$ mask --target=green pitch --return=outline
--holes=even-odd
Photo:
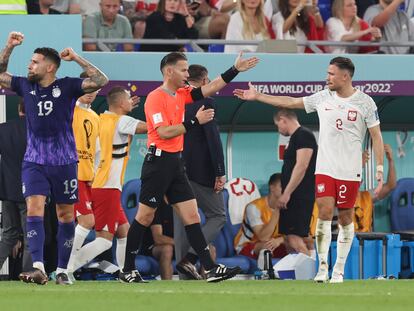
[[[0,311],[7,311],[13,310],[46,311],[51,310],[58,311],[64,310],[77,311],[89,310],[98,311],[109,310],[113,311],[124,310],[136,311],[141,310],[193,311],[210,310],[230,311],[237,310],[269,310],[280,311],[284,310],[301,311],[334,311],[341,310],[354,311],[358,310],[369,311],[383,311],[414,310],[414,282],[409,280],[371,280],[367,281],[347,281],[342,284],[316,284],[310,281],[228,281],[216,284],[210,284],[199,281],[154,281],[148,284],[122,284],[114,281],[102,282],[77,282],[72,286],[58,286],[52,283],[45,286],[34,285],[17,282],[0,282]]]

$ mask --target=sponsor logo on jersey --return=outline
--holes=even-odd
[[[351,121],[356,121],[357,119],[357,111],[353,110],[349,110],[348,113],[348,120]]]

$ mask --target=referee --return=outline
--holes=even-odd
[[[163,75],[163,84],[148,95],[145,105],[145,112],[148,130],[148,151],[143,164],[141,175],[142,184],[141,188],[138,212],[128,232],[125,263],[124,268],[120,273],[119,277],[121,281],[129,283],[143,281],[135,266],[135,257],[140,248],[145,231],[151,224],[156,210],[160,205],[165,196],[183,222],[189,243],[196,253],[207,272],[207,282],[218,282],[232,277],[241,271],[239,267],[230,268],[223,265],[217,265],[211,258],[207,244],[201,229],[196,200],[185,171],[182,156],[184,134],[194,128],[211,121],[214,116],[214,109],[207,109],[203,106],[198,110],[194,118],[183,122],[185,111],[185,105],[212,95],[221,89],[241,72],[254,67],[258,62],[258,58],[254,57],[243,59],[240,52],[233,66],[208,84],[195,88],[188,86],[189,68],[186,56],[179,52],[173,52],[166,55],[161,61],[160,68]]]

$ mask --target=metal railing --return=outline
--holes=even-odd
[[[233,40],[211,39],[101,39],[83,38],[83,44],[96,44],[101,51],[111,51],[107,44],[139,44],[144,45],[148,44],[165,45],[190,45],[195,52],[205,52],[199,45],[258,45],[263,41],[255,40]],[[352,47],[414,47],[414,42],[406,41],[408,42],[381,42],[383,41],[373,42],[359,41],[353,42],[331,41],[314,41],[306,40],[304,41],[297,41],[297,45],[300,46],[309,47],[314,53],[325,53],[317,46],[329,46]]]

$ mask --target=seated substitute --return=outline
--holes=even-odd
[[[237,254],[246,256],[257,259],[261,250],[266,249],[271,250],[273,258],[282,258],[287,254],[283,236],[278,233],[279,214],[279,210],[276,206],[279,198],[282,194],[281,181],[281,173],[276,173],[270,176],[268,184],[269,186],[269,194],[253,201],[247,205],[245,211],[241,228],[235,238],[234,244]]]

